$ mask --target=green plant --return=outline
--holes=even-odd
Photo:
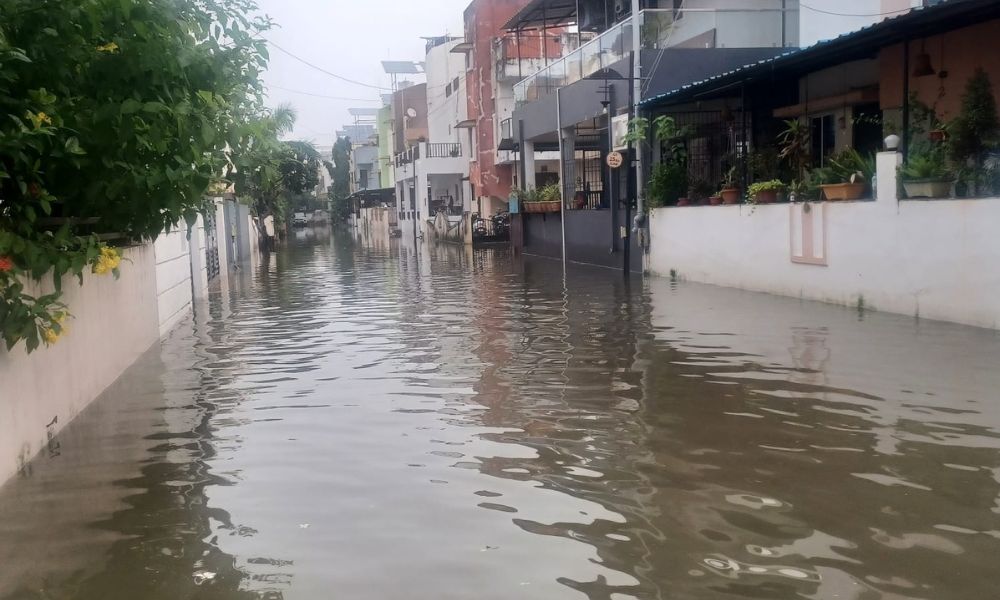
[[[984,185],[987,179],[984,167],[986,158],[996,146],[1000,135],[1000,120],[990,78],[982,68],[978,68],[968,81],[962,97],[962,107],[959,115],[952,124],[948,147],[951,158],[960,167],[970,167],[969,181],[979,187],[990,187]]]
[[[720,184],[721,189],[733,189],[737,188],[738,182],[738,169],[736,165],[734,165],[727,169]]]
[[[747,192],[749,200],[752,203],[756,201],[758,195],[764,192],[780,192],[786,190],[786,185],[779,180],[773,179],[754,183],[749,186]]]
[[[852,148],[847,148],[829,159],[829,171],[822,171],[826,183],[869,183],[875,175],[875,157],[871,154],[863,156],[856,150]]]
[[[216,0],[70,1],[4,0],[0,14],[0,266],[0,328],[9,349],[23,339],[29,352],[57,337],[69,309],[60,302],[63,276],[106,270],[111,250],[100,242],[99,233],[127,241],[149,240],[181,220],[192,222],[204,204],[204,193],[226,168],[227,149],[239,146],[235,134],[240,123],[263,107],[263,96],[259,76],[267,64],[266,43],[260,35],[271,27],[267,19],[254,17],[258,7],[250,0]],[[50,273],[55,291],[37,295],[29,281],[38,281]]]
[[[561,202],[561,191],[559,183],[554,183],[545,186],[538,190],[538,201],[543,202]]]
[[[916,182],[923,181],[948,181],[954,179],[955,175],[948,165],[942,147],[920,153],[911,154],[906,164],[900,167],[900,173],[904,181]]]
[[[688,182],[686,166],[681,164],[671,162],[659,164],[654,168],[648,184],[649,204],[654,207],[663,206],[674,203],[688,191]]]
[[[790,165],[793,169],[797,178],[804,179],[809,165],[811,154],[811,133],[806,122],[795,119],[785,121],[785,129],[777,136],[780,147],[779,157]]]

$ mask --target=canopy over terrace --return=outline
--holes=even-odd
[[[532,0],[518,12],[501,28],[510,31],[532,29],[545,29],[573,25],[577,23],[580,0]]]

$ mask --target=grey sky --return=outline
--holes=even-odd
[[[378,86],[388,86],[389,81],[380,64],[381,60],[423,60],[424,42],[420,37],[462,33],[462,14],[469,0],[258,0],[261,9],[275,20],[278,27],[267,35],[268,39],[290,52],[326,70],[348,78]],[[272,47],[270,66],[264,78],[269,90],[269,104],[290,103],[298,110],[298,121],[291,137],[310,140],[321,146],[332,145],[335,131],[349,122],[348,108],[354,106],[378,107],[379,91],[337,80],[305,65]],[[315,97],[285,90],[295,90],[312,94],[370,100],[366,102]]]

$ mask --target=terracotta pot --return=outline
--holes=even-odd
[[[723,201],[722,197],[718,195],[713,195],[715,196],[710,196],[708,199],[709,204],[713,206],[720,205]]]
[[[825,199],[830,201],[849,200],[857,200],[863,196],[867,186],[864,182],[858,182],[854,183],[826,184],[820,186]]]
[[[755,197],[755,204],[766,204],[775,203],[777,200],[777,190],[765,190],[757,193]]]
[[[688,198],[679,198],[677,201],[676,206],[687,206],[691,203],[690,202]]]
[[[930,140],[936,142],[940,142],[945,140],[947,136],[945,130],[937,129],[929,132],[928,136]]]
[[[727,205],[738,204],[740,197],[740,188],[723,188],[719,194],[722,199],[722,203]]]
[[[947,198],[951,196],[951,189],[954,181],[904,181],[903,186],[908,198]]]

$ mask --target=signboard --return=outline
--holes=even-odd
[[[626,113],[612,117],[611,128],[612,126],[612,149],[618,151],[627,149],[628,145],[624,140],[627,135],[628,131],[629,115]]]
[[[617,169],[623,164],[624,160],[623,155],[617,151],[613,151],[607,154],[606,161],[607,165],[613,169]]]

